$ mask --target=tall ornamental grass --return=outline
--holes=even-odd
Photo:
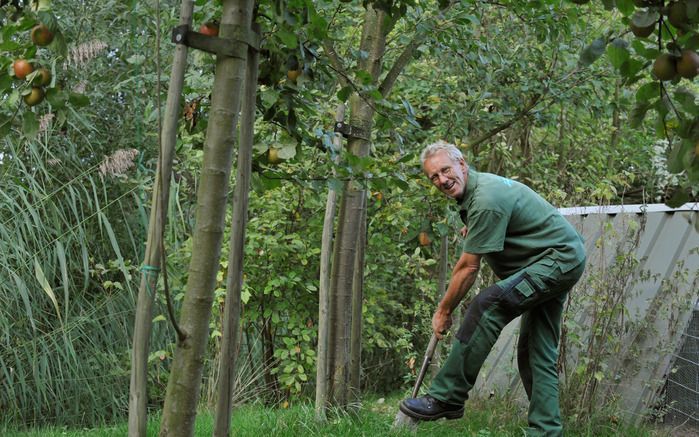
[[[143,239],[145,212],[143,207],[144,183],[133,178],[133,168],[130,177],[100,172],[100,156],[79,157],[71,144],[65,144],[65,153],[53,154],[42,140],[18,143],[7,137],[2,145],[0,164],[0,368],[0,422],[34,426],[48,423],[77,424],[100,423],[124,412],[127,406],[129,378],[129,356],[135,283],[138,279],[137,265]],[[162,330],[156,329],[155,336],[162,336]]]

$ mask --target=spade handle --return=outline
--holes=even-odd
[[[419,390],[431,361],[437,346],[439,340],[435,334],[433,333],[430,339],[423,361],[422,365],[418,374],[417,378],[412,394],[411,398],[416,398],[418,394]]]

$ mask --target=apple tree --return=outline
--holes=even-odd
[[[668,146],[667,164],[669,172],[680,175],[680,184],[666,202],[671,206],[679,206],[696,196],[699,184],[699,106],[696,102],[696,87],[693,80],[699,73],[699,1],[695,0],[602,0],[602,4],[616,18],[606,32],[592,41],[580,54],[580,65],[589,65],[604,54],[619,74],[624,86],[635,89],[635,105],[629,121],[632,127],[641,127],[644,120],[652,117],[652,125],[657,137],[666,139]],[[580,8],[597,8],[591,3]],[[574,1],[579,4],[588,3],[583,1]]]

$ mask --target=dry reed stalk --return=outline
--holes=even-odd
[[[121,176],[125,174],[127,170],[134,166],[134,159],[140,152],[136,149],[119,149],[109,156],[105,157],[99,167],[100,176]]]

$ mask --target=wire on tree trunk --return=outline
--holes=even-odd
[[[188,337],[180,327],[176,319],[175,314],[174,307],[172,303],[171,295],[169,290],[168,281],[166,262],[166,257],[164,245],[162,237],[161,240],[161,260],[163,279],[163,286],[166,299],[168,314],[173,327],[177,334],[178,342],[182,342]]]

